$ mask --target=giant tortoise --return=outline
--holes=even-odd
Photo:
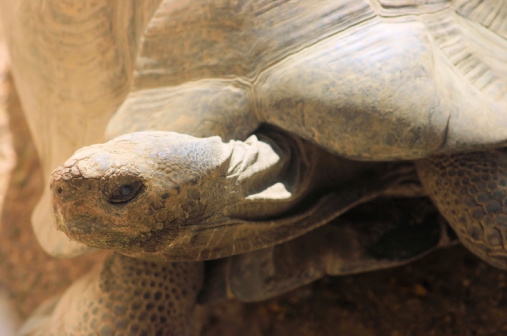
[[[199,29],[189,24],[199,16],[190,7],[170,6],[161,6],[146,29],[137,59],[133,89],[108,123],[107,134],[111,142],[82,149],[53,173],[52,185],[54,217],[58,227],[74,240],[145,259],[183,261],[205,260],[251,251],[285,241],[327,222],[342,198],[338,168],[345,165],[294,138],[306,139],[338,157],[362,161],[414,160],[425,190],[468,248],[494,266],[507,268],[504,240],[507,233],[506,162],[504,149],[495,149],[507,145],[507,122],[502,31],[503,10],[486,24],[480,10],[494,11],[492,6],[438,2],[365,3],[344,1],[331,4],[236,4],[223,14],[225,4],[217,2],[201,8],[206,22],[219,31]],[[262,124],[275,125],[294,136],[267,131],[242,141]],[[314,190],[324,183],[331,190],[316,198]],[[301,206],[303,197],[310,195],[317,199],[314,205]],[[179,19],[186,23],[184,32],[174,28]],[[212,134],[222,136],[199,139],[185,134],[204,137]]]
[[[53,209],[58,228],[76,241],[143,259],[158,261],[197,261],[253,251],[282,243],[327,223],[359,203],[383,195],[411,197],[428,194],[468,248],[494,266],[505,268],[506,176],[507,115],[505,62],[507,6],[501,1],[330,1],[312,2],[214,1],[153,1],[113,4],[98,1],[63,3],[57,1],[4,3],[4,19],[11,28],[10,38],[14,75],[48,173],[80,146],[108,139],[112,141],[80,150],[54,172],[51,185],[34,216],[34,227],[44,248],[54,255],[74,256],[90,249],[54,231],[48,215],[49,193],[53,198]],[[397,161],[415,162],[423,189],[413,186],[410,169]]]

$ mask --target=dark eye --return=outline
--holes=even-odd
[[[109,201],[116,204],[121,203],[125,203],[133,199],[141,190],[143,186],[141,182],[132,182],[134,183],[125,184],[120,186],[113,190],[113,191],[109,196]]]

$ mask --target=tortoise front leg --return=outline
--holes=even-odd
[[[503,269],[507,269],[507,148],[488,151],[456,154],[447,156],[437,156],[418,161],[416,164],[420,178],[424,188],[433,200],[443,215],[454,229],[462,242],[469,250],[493,266]]]
[[[438,248],[456,243],[457,239],[443,219],[428,199],[407,199],[396,198],[378,200],[362,205],[327,225],[286,243],[245,254],[231,257],[221,263],[209,264],[206,286],[200,298],[201,302],[211,302],[233,297],[242,301],[259,301],[272,298],[312,282],[326,275],[345,275],[389,268],[402,265],[421,257]]]
[[[193,314],[198,292],[201,288],[203,279],[203,263],[158,263],[143,261],[113,253],[106,260],[103,265],[85,276],[73,284],[58,301],[50,302],[40,307],[22,328],[21,335],[115,335],[121,334],[140,335],[173,335],[178,336],[195,334]]]

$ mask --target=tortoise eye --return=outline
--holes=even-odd
[[[134,197],[138,195],[144,185],[138,181],[131,183],[122,185],[113,190],[113,191],[109,196],[109,201],[112,203],[118,204],[122,203],[126,203],[133,199]]]

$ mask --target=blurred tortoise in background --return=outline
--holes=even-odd
[[[8,25],[14,75],[47,174],[80,146],[108,139],[138,131],[168,131],[177,133],[139,133],[123,136],[103,145],[83,149],[55,172],[52,190],[58,227],[80,242],[151,260],[203,260],[266,248],[305,233],[328,222],[353,206],[381,195],[408,196],[429,195],[468,248],[494,266],[505,268],[506,158],[507,132],[506,93],[507,7],[499,1],[352,1],[293,2],[147,1],[141,4],[96,2],[62,3],[56,1],[3,3],[4,19]],[[34,215],[34,228],[44,248],[53,255],[73,256],[89,250],[53,230],[48,214],[49,190]],[[415,161],[424,191],[405,183],[406,171],[394,164],[373,162]],[[275,125],[279,130],[247,138],[263,124]],[[219,181],[239,182],[237,194],[225,192]],[[162,219],[148,224],[136,222],[142,215]],[[225,213],[213,212],[230,200],[235,202]],[[82,197],[80,205],[75,203],[89,188],[95,199]],[[108,222],[83,224],[86,216]],[[340,174],[340,169],[351,171],[352,178]],[[318,145],[333,156],[302,140]],[[244,235],[235,244],[234,234]],[[64,210],[68,204],[79,211]],[[160,194],[161,185],[171,188]]]

